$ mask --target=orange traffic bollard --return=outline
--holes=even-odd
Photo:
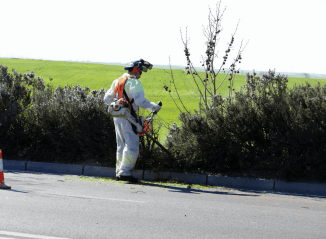
[[[4,174],[3,169],[4,171],[3,164],[2,155],[2,151],[0,148],[0,189],[11,189],[11,187],[10,186],[6,186],[4,180]]]

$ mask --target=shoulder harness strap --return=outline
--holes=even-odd
[[[115,88],[115,96],[118,91],[118,99],[124,98],[123,97],[124,92],[125,94],[125,96],[128,101],[129,101],[128,97],[124,90],[125,82],[131,77],[133,76],[129,75],[130,76],[127,76],[123,78],[119,78],[119,81]]]
[[[115,88],[115,96],[118,91],[118,99],[122,99],[124,94],[126,100],[130,103],[130,107],[131,115],[135,117],[137,120],[137,116],[135,111],[132,105],[134,101],[134,99],[132,99],[130,100],[127,94],[124,89],[125,83],[128,79],[132,77],[131,75],[130,75],[123,78],[119,78],[119,81],[116,87]],[[137,135],[136,125],[131,124],[133,130],[136,135]]]
[[[129,99],[129,98],[124,88],[125,84],[125,83],[129,78],[134,77],[130,75],[123,78],[119,78],[119,81],[116,87],[115,88],[115,96],[118,91],[118,99],[122,99],[124,95],[126,100],[126,101],[130,103],[130,107],[131,115],[135,117],[136,117],[136,113],[132,105],[134,101],[134,99]]]

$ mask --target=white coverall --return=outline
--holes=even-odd
[[[139,153],[139,136],[135,134],[132,128],[131,124],[127,119],[123,118],[113,117],[114,122],[116,134],[117,149],[116,158],[116,176],[131,176],[137,160]],[[134,98],[133,107],[136,113],[139,109],[139,105],[142,108],[150,111],[159,110],[160,106],[153,102],[149,102],[144,95],[144,90],[142,85],[140,81],[135,77],[130,77],[126,82],[124,88],[127,95],[130,100]],[[115,88],[119,81],[119,79],[115,79],[110,88],[106,93],[104,97],[105,103],[109,105],[113,102],[115,98],[118,98],[118,90],[115,95]],[[128,73],[123,73],[122,78],[130,75]]]

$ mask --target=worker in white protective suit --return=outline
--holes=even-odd
[[[125,73],[118,79],[114,80],[110,88],[106,93],[104,97],[105,103],[109,105],[113,102],[115,102],[123,97],[123,100],[130,103],[131,115],[136,118],[136,113],[139,109],[139,107],[150,111],[154,111],[158,112],[161,108],[161,106],[153,102],[148,101],[145,97],[143,87],[139,79],[141,76],[142,72],[146,72],[154,66],[140,58],[140,60],[132,62],[124,68],[129,73]],[[137,133],[142,131],[141,127],[136,127],[129,122],[126,118],[113,117],[116,134],[117,149],[116,158],[116,179],[119,180],[134,183],[138,182],[138,179],[132,176],[132,170],[134,169],[139,153],[139,137]]]

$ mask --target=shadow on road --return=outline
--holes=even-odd
[[[152,183],[142,182],[141,181],[141,185],[145,185],[149,186],[162,188],[169,189],[170,192],[182,193],[191,194],[201,194],[205,193],[212,194],[227,195],[246,196],[256,197],[261,195],[252,193],[250,194],[243,193],[243,194],[236,193],[223,191],[219,191],[215,189],[211,190],[199,189],[192,188],[190,187],[186,188],[174,186],[166,185],[160,185]]]
[[[8,189],[7,191],[19,193],[29,193],[29,191],[24,191],[12,189]]]
[[[144,181],[142,181],[137,185],[145,185],[149,186],[162,188],[169,189],[170,192],[184,193],[189,194],[201,194],[205,193],[212,194],[229,195],[246,196],[257,197],[263,194],[273,194],[293,196],[312,198],[326,198],[326,196],[318,195],[301,194],[295,193],[284,192],[272,191],[257,191],[248,189],[228,188],[223,188],[223,191],[215,188],[211,189],[199,189],[191,188],[191,184],[183,184],[185,185],[189,185],[187,189],[180,186],[162,185]],[[9,172],[15,174],[23,174],[46,175],[54,175],[67,176],[67,174],[62,174],[48,173],[28,171],[22,171],[8,170],[4,172]],[[30,193],[27,191],[22,191],[11,189],[9,191],[21,193]],[[115,178],[109,177],[93,177],[96,178],[105,178],[115,180]],[[45,179],[37,178],[37,181],[47,180]],[[231,192],[234,190],[242,193]],[[11,179],[11,181],[16,181],[15,179]],[[76,176],[82,176],[80,175],[73,175]],[[37,184],[41,184],[39,181]],[[34,186],[34,183],[30,184]]]

